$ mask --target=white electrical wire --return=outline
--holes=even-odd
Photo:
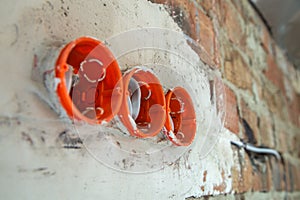
[[[276,150],[268,148],[264,148],[256,147],[251,144],[238,141],[231,141],[231,144],[233,144],[239,147],[240,148],[244,148],[245,150],[260,154],[268,154],[273,155],[279,160],[281,158],[280,154]]]

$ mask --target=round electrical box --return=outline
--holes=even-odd
[[[123,78],[124,93],[123,102],[119,111],[118,116],[120,120],[125,126],[131,135],[142,138],[151,137],[156,135],[160,132],[163,127],[166,115],[165,110],[165,100],[163,88],[158,79],[151,70],[141,67],[136,67],[126,73]]]
[[[121,106],[122,96],[122,90],[121,73],[118,64],[116,60],[108,48],[101,42],[95,39],[87,37],[81,37],[67,44],[61,51],[57,59],[55,69],[55,75],[57,82],[57,87],[56,91],[61,104],[70,118],[85,121],[91,124],[98,124],[108,122],[113,118]]]

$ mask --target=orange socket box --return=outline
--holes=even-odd
[[[166,95],[166,106],[167,116],[164,129],[164,132],[170,140],[173,143],[178,146],[187,146],[191,144],[194,139],[196,131],[196,116],[191,97],[185,89],[181,87],[177,87],[173,89],[168,91]]]
[[[81,37],[67,44],[62,50],[56,62],[55,76],[60,79],[57,89],[57,94],[63,107],[66,111],[70,118],[74,119],[83,120],[89,123],[94,124],[109,122],[114,116],[120,108],[122,99],[122,90],[121,73],[117,61],[107,47],[97,40],[87,37]]]
[[[136,136],[141,138],[152,137],[156,135],[160,132],[163,127],[166,115],[165,110],[165,101],[163,89],[159,81],[152,71],[145,68],[141,68],[137,67],[126,73],[123,78],[124,95],[123,96],[123,103],[118,114],[120,121],[124,124],[131,135]],[[136,100],[133,99],[135,94],[140,92],[140,97]],[[136,83],[137,87],[134,88],[134,84],[131,83]],[[130,106],[134,108],[130,112]],[[140,104],[139,107],[135,105]]]

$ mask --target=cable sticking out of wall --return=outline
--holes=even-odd
[[[259,154],[267,154],[275,156],[277,160],[280,160],[281,158],[280,153],[279,155],[278,151],[274,150],[275,149],[261,147],[257,147],[249,143],[247,143],[240,141],[231,141],[231,144],[236,146],[240,148],[244,148],[245,150]]]

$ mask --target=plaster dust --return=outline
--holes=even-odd
[[[81,1],[77,0],[71,1],[64,0],[48,1],[28,0],[18,1],[8,1],[1,7],[0,34],[1,82],[0,89],[2,93],[0,101],[0,171],[1,199],[138,199],[183,199],[189,196],[211,195],[231,191],[230,171],[233,164],[232,151],[228,139],[234,135],[223,129],[220,133],[221,138],[208,156],[203,156],[203,145],[199,141],[177,161],[165,164],[163,169],[150,173],[128,173],[112,169],[100,163],[86,150],[82,141],[71,129],[67,123],[62,123],[55,112],[39,97],[41,89],[36,82],[31,79],[32,68],[35,62],[51,48],[61,46],[69,41],[81,36],[91,36],[104,40],[113,36],[129,30],[145,27],[157,27],[180,31],[176,24],[163,7],[144,0]],[[185,46],[186,51],[192,58],[196,55],[191,48]],[[130,160],[122,160],[119,165],[131,167]],[[197,77],[193,77],[191,82],[192,86],[198,87]],[[197,99],[197,106],[206,101]],[[184,68],[179,67],[178,71],[183,74]],[[177,64],[170,56],[170,63]],[[203,173],[207,174],[205,180]]]

